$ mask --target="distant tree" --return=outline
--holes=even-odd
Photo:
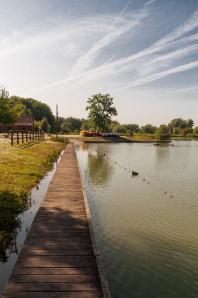
[[[53,128],[55,128],[55,117],[54,117],[50,107],[46,104],[34,99],[30,98],[24,98],[16,96],[13,96],[9,98],[11,99],[13,109],[15,108],[13,107],[20,104],[24,105],[25,109],[25,114],[32,114],[34,118],[36,121],[40,121],[45,117],[47,118],[48,122],[51,126]]]
[[[69,132],[79,132],[81,128],[81,126],[83,122],[84,121],[78,118],[70,117],[67,118],[65,118],[61,125],[61,128],[62,132],[68,133]]]
[[[150,134],[154,134],[156,131],[157,127],[154,126],[150,124],[148,124],[146,125],[141,127],[142,132]]]
[[[96,94],[89,98],[88,97],[86,111],[88,111],[88,119],[91,127],[95,129],[97,132],[102,131],[108,130],[109,126],[111,123],[111,117],[117,115],[117,111],[115,107],[113,107],[113,98],[108,94],[103,95],[101,94]]]
[[[191,119],[185,120],[181,118],[177,118],[172,120],[171,121],[168,125],[168,126],[170,133],[179,134],[181,133],[182,129],[187,128],[192,128],[194,124],[194,121]]]
[[[197,125],[194,129],[194,133],[197,134],[198,134],[198,127]]]
[[[82,119],[81,125],[80,129],[83,130],[89,130],[90,128],[89,121],[86,119]]]
[[[61,127],[61,131],[65,133],[68,133],[72,131],[72,126],[70,121],[67,120],[69,119],[66,119],[62,122]]]
[[[156,136],[158,140],[162,140],[169,139],[170,136],[168,126],[163,124],[158,127],[160,128],[157,128],[156,132]]]
[[[134,123],[130,124],[125,124],[121,125],[126,129],[126,132],[131,134],[136,133],[140,131],[140,128],[138,124],[132,124]]]
[[[181,134],[184,136],[188,135],[189,133],[189,135],[192,134],[193,134],[193,128],[185,128],[181,130]]]
[[[187,128],[193,128],[194,124],[194,121],[192,119],[188,119],[186,122],[187,126]]]
[[[117,127],[116,125],[112,131],[115,133],[118,133],[123,134],[121,133],[125,134],[123,133],[128,133],[128,132],[125,126],[120,124],[117,125]]]
[[[11,108],[9,97],[9,93],[8,92],[4,87],[0,87],[0,123],[5,124],[13,124],[16,120],[16,116],[17,116],[15,112]]]

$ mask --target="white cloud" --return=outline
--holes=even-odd
[[[141,86],[150,82],[155,81],[170,75],[186,71],[193,69],[198,67],[198,61],[194,61],[194,62],[189,63],[172,68],[165,71],[164,71],[157,73],[151,75],[138,80],[134,81],[131,83],[125,86],[124,88],[128,88]]]

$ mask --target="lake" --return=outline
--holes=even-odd
[[[103,258],[111,293],[113,298],[139,297],[144,298],[198,298],[198,292],[198,165],[198,141],[174,141],[174,147],[166,145],[156,146],[149,144],[128,143],[118,144],[105,144],[77,145],[76,148],[90,206],[96,239]],[[132,176],[132,170],[139,172],[139,176]]]

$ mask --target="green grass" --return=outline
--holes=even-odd
[[[96,142],[94,143],[100,142],[109,143],[109,142],[113,143],[128,142],[148,142],[155,141],[155,135],[153,134],[138,134],[131,137],[130,137],[126,135],[121,135],[120,138],[95,137],[88,137],[77,135],[79,136],[68,136],[69,137],[83,142],[90,143]]]
[[[17,230],[20,226],[20,222],[18,216],[23,211],[28,208],[28,203],[27,196],[31,189],[38,184],[38,183],[43,177],[52,167],[53,163],[57,158],[66,145],[60,142],[54,142],[50,141],[39,143],[34,143],[30,146],[24,146],[20,145],[12,147],[10,144],[0,141],[0,261],[6,262],[8,255],[8,251],[12,251],[15,246],[15,237]]]
[[[51,167],[53,163],[64,147],[64,144],[52,142],[45,142],[41,143],[36,143],[29,147],[24,148],[20,146],[16,146],[12,147],[8,144],[0,145],[0,200],[2,196],[2,193],[9,192],[15,195],[20,197],[28,194],[31,188],[35,186],[41,179]]]

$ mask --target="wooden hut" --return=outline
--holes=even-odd
[[[23,115],[18,118],[15,124],[11,125],[7,125],[3,124],[0,123],[0,132],[8,132],[10,130],[15,130],[13,131],[20,130],[33,131],[34,129],[34,120],[32,116],[33,115]]]
[[[24,115],[20,117],[19,117],[16,122],[13,126],[12,130],[22,130],[33,131],[34,129],[34,121],[32,115]]]

